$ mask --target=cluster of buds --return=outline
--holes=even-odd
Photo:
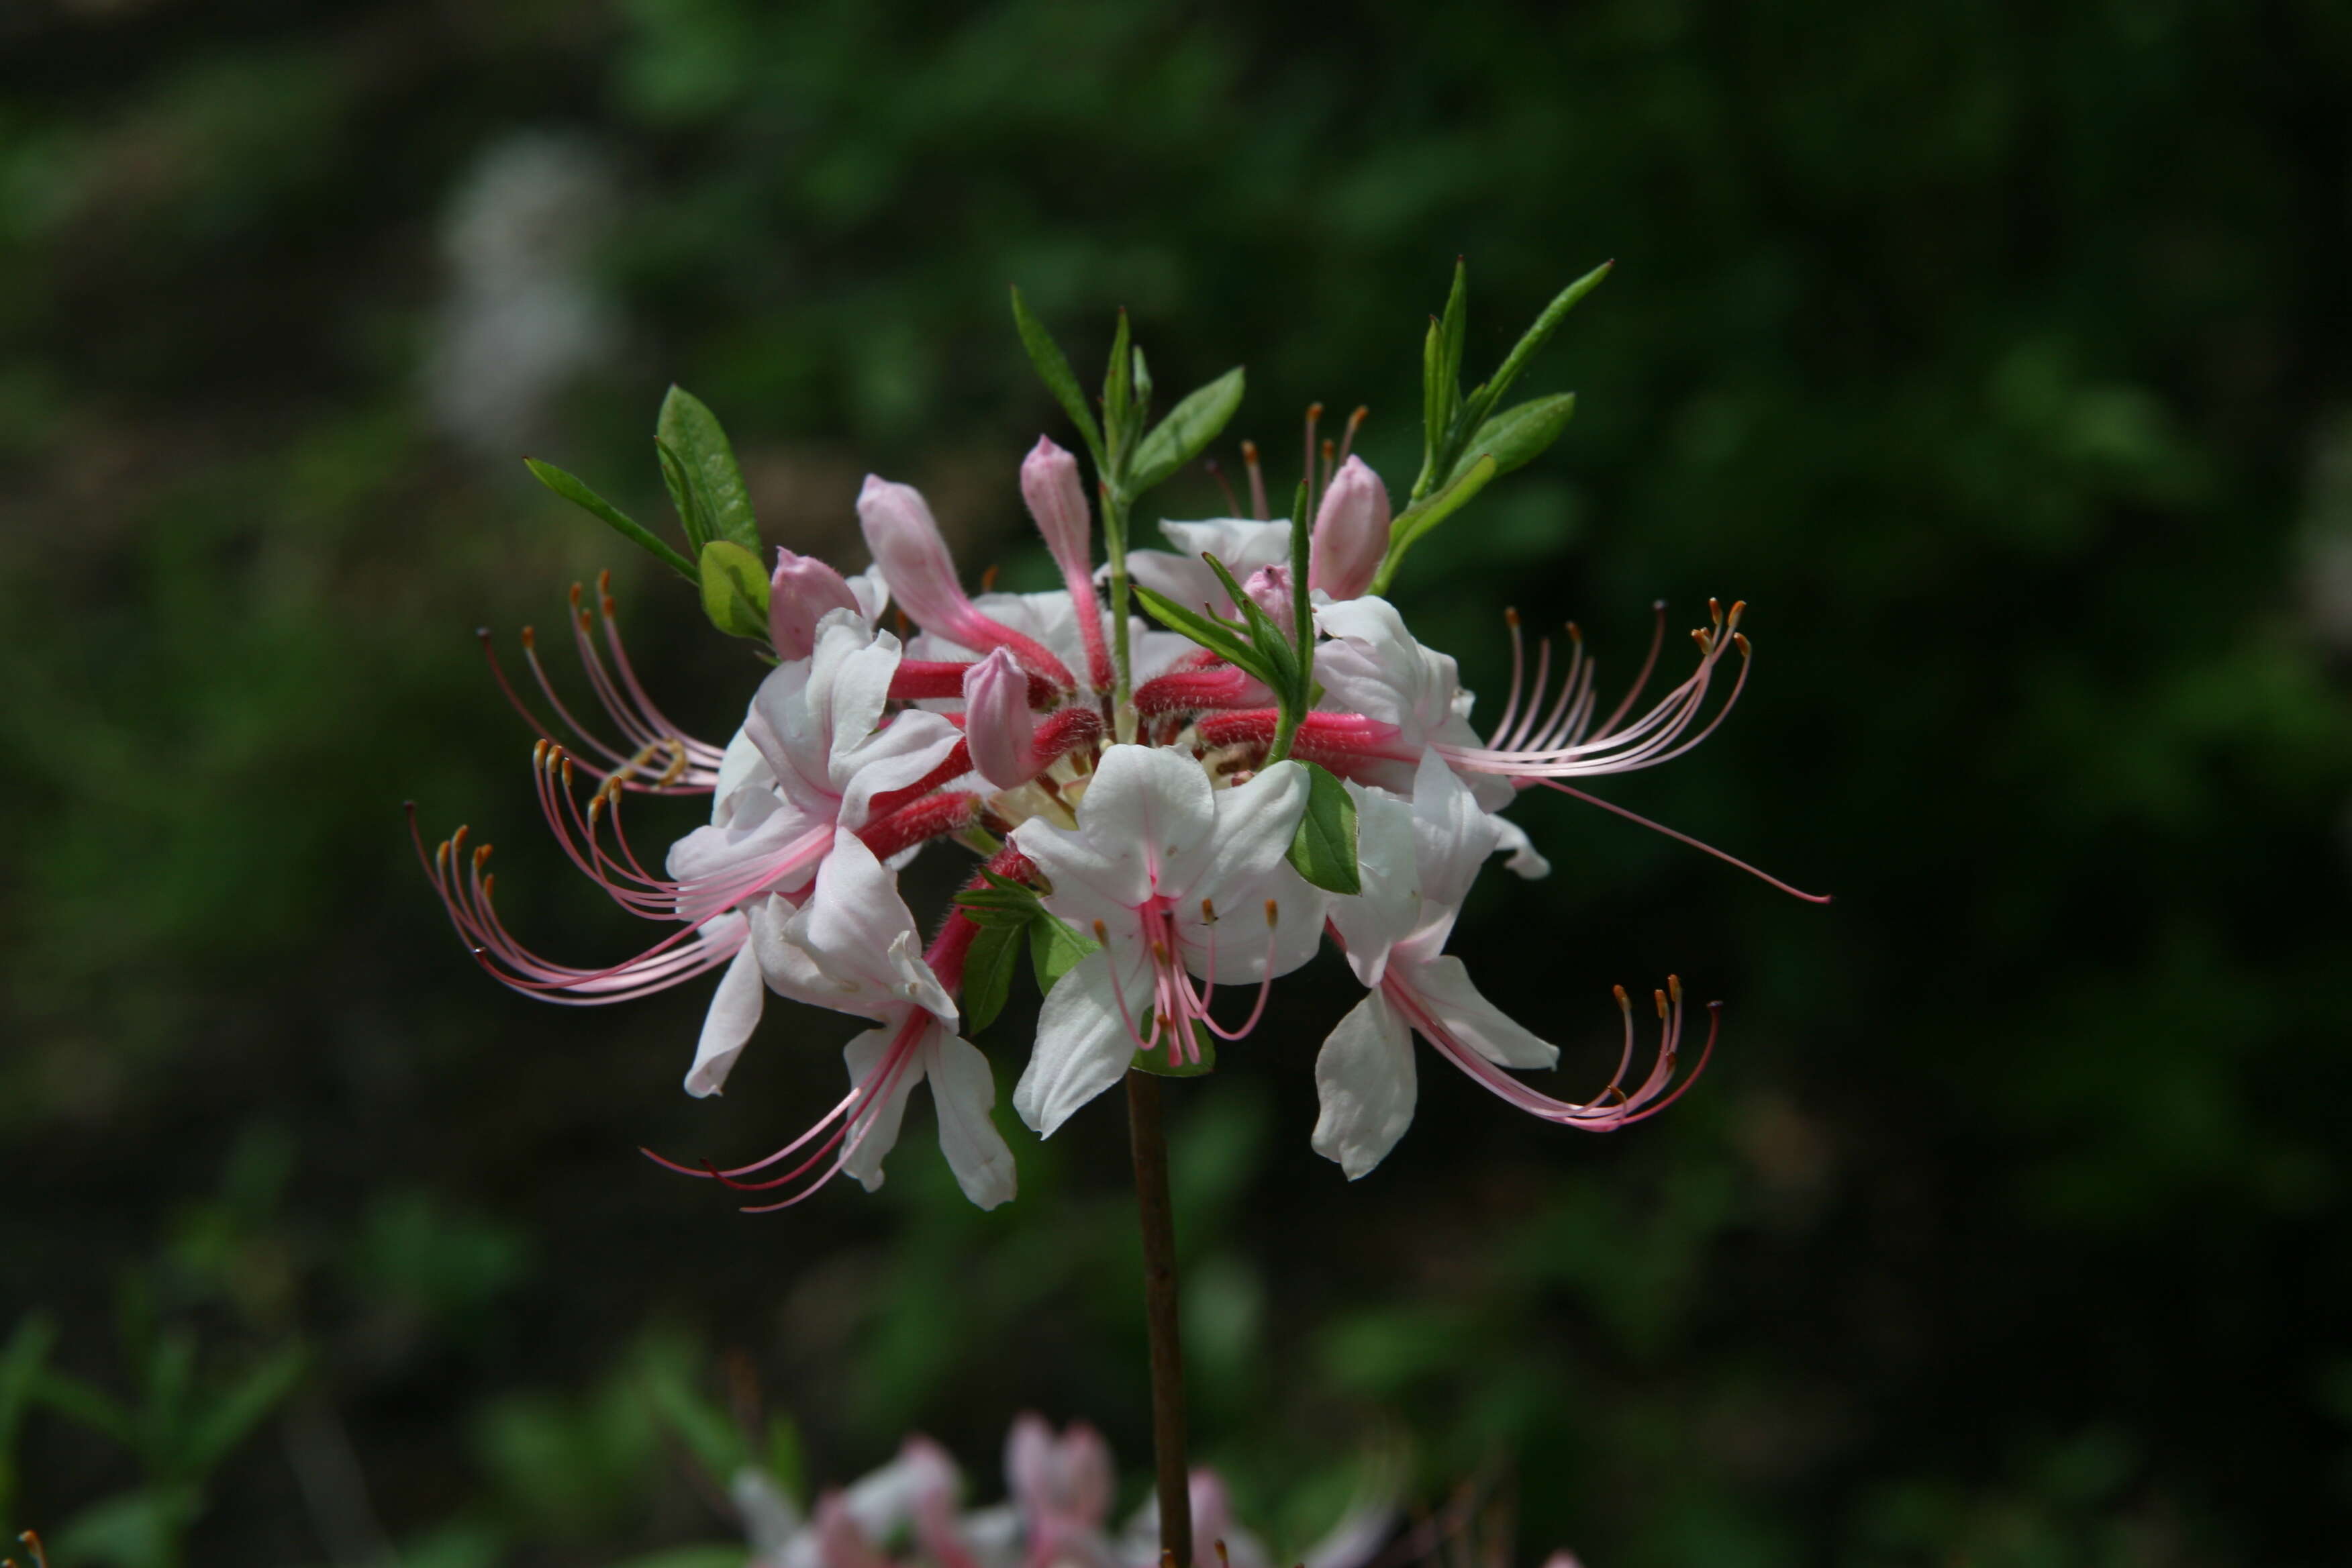
[[[1502,1100],[1559,1126],[1608,1131],[1654,1114],[1683,1089],[1684,995],[1672,977],[1645,1008],[1616,990],[1623,1045],[1616,1070],[1583,1099],[1555,1099],[1517,1075],[1554,1067],[1559,1051],[1486,1001],[1446,942],[1475,876],[1492,857],[1529,879],[1549,868],[1504,810],[1519,792],[1661,764],[1700,742],[1737,699],[1750,662],[1738,605],[1713,607],[1687,674],[1645,705],[1664,625],[1633,687],[1608,710],[1573,626],[1564,661],[1545,640],[1530,660],[1512,616],[1512,681],[1498,721],[1482,738],[1453,658],[1420,644],[1381,589],[1407,546],[1496,470],[1480,438],[1508,453],[1536,403],[1487,418],[1487,387],[1461,403],[1403,512],[1363,459],[1307,437],[1308,477],[1289,518],[1268,518],[1255,450],[1246,447],[1255,516],[1161,524],[1171,550],[1127,549],[1125,511],[1139,468],[1159,471],[1199,450],[1158,451],[1139,423],[1150,383],[1136,354],[1128,393],[1123,329],[1103,434],[1066,398],[1097,459],[1108,563],[1096,566],[1096,515],[1075,456],[1042,437],[1020,466],[1019,489],[1063,580],[1052,593],[970,595],[927,501],[912,487],[869,476],[856,504],[872,564],[856,574],[781,550],[772,571],[727,533],[740,488],[677,491],[713,620],[768,643],[777,660],[724,747],[687,738],[654,704],[622,648],[606,592],[594,616],[574,593],[574,643],[622,741],[564,743],[544,728],[532,764],[541,807],[570,859],[625,910],[673,929],[636,957],[596,968],[554,963],[524,947],[496,913],[487,846],[468,849],[463,830],[424,857],[461,935],[487,970],[517,990],[570,1005],[620,1001],[717,972],[719,981],[685,1083],[694,1096],[719,1093],[772,994],[870,1023],[845,1047],[850,1087],[810,1128],[763,1158],[730,1167],[673,1165],[784,1207],[844,1172],[874,1188],[913,1089],[929,1085],[943,1152],[966,1195],[988,1208],[1014,1195],[1014,1159],[994,1121],[996,1067],[972,1039],[994,1021],[1025,948],[1045,994],[1011,1099],[1023,1123],[1045,1136],[1130,1070],[1199,1073],[1263,1017],[1269,985],[1332,943],[1366,990],[1320,1050],[1313,1146],[1357,1178],[1377,1166],[1409,1126],[1416,1100],[1414,1036]],[[658,874],[633,849],[621,820],[630,795],[708,793],[711,818],[672,845]],[[899,868],[932,846],[961,847],[978,861],[945,917],[920,925],[898,890]],[[664,432],[677,444],[724,439],[692,400]],[[1200,426],[1203,399],[1238,400],[1238,374],[1181,404],[1168,426]],[[608,522],[637,528],[568,475],[544,473]],[[564,723],[572,722],[526,637],[530,669]],[[1654,1045],[1637,1071],[1638,1037],[1654,1007]],[[679,469],[732,475],[732,457]]]

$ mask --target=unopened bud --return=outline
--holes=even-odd
[[[1276,563],[1259,568],[1244,584],[1244,594],[1269,616],[1286,637],[1296,638],[1296,598],[1292,574],[1286,565]]]
[[[779,657],[787,660],[808,657],[814,647],[816,626],[825,614],[843,608],[857,610],[861,607],[841,574],[824,562],[780,548],[772,581],[769,609],[771,639]]]
[[[955,563],[929,506],[915,488],[868,475],[857,500],[861,531],[896,603],[919,626],[953,637],[965,628],[975,614],[959,584]]]
[[[1076,458],[1043,436],[1023,462],[1019,479],[1023,496],[1052,556],[1066,576],[1087,581],[1091,570],[1091,518]]]
[[[1008,651],[999,648],[971,667],[964,675],[965,735],[974,770],[995,789],[1015,789],[1035,774],[1034,721],[1028,702],[1028,677]]]
[[[1359,458],[1350,456],[1333,477],[1318,507],[1311,538],[1310,586],[1341,601],[1360,596],[1370,588],[1389,548],[1391,520],[1390,500],[1377,474]]]

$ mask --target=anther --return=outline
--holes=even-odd
[[[1733,633],[1733,641],[1743,659],[1749,657],[1751,650],[1749,643],[1744,633]]]
[[[994,587],[999,573],[999,566],[992,563],[982,572],[980,578],[980,586],[982,593],[990,593],[994,591]]]
[[[452,855],[463,854],[470,828],[462,825],[447,840]]]
[[[1516,629],[1519,627],[1521,624],[1520,616],[1515,606],[1505,606],[1504,615],[1507,626]]]
[[[1668,983],[1668,991],[1674,1002],[1678,1005],[1682,1000],[1682,990],[1678,976],[1670,973]]]
[[[560,760],[562,782],[567,790],[573,786],[574,777],[574,771],[572,759],[569,753],[563,753]]]
[[[1736,601],[1728,613],[1727,626],[1735,630],[1746,607],[1744,600]]]
[[[544,768],[546,761],[546,756],[550,744],[544,738],[535,742],[533,752],[533,768]]]
[[[571,585],[569,591],[569,601],[576,610],[581,605],[583,595],[583,584],[575,581]]]
[[[604,594],[600,599],[600,611],[605,620],[609,622],[616,618],[616,600],[609,594]]]
[[[520,640],[527,652],[535,650],[535,630],[532,626],[527,625],[520,629]]]
[[[1106,922],[1097,919],[1092,924],[1093,933],[1098,944],[1108,944],[1108,931]]]
[[[1276,926],[1278,920],[1278,906],[1276,900],[1269,899],[1265,902],[1265,910],[1266,922],[1270,930]]]
[[[1225,1542],[1221,1538],[1213,1542],[1213,1547],[1220,1563],[1226,1568],[1230,1568],[1230,1558]],[[1357,414],[1360,419],[1364,411],[1360,409]]]
[[[1668,1017],[1668,1005],[1666,994],[1662,989],[1654,993],[1657,1014],[1662,1021]]]
[[[1622,1012],[1630,1012],[1630,1001],[1627,992],[1622,984],[1612,986],[1613,994]]]
[[[1213,901],[1205,898],[1201,900],[1201,909],[1202,918],[1204,924],[1214,924],[1217,919]]]
[[[1565,623],[1565,632],[1572,641],[1580,646],[1582,638],[1579,624],[1572,620]]]
[[[1165,942],[1155,938],[1150,947],[1156,963],[1164,965],[1169,962],[1170,954]]]
[[[473,868],[478,873],[492,854],[493,846],[487,842],[477,847],[472,855]]]

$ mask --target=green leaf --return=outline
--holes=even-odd
[[[1423,342],[1423,396],[1424,458],[1421,474],[1416,482],[1414,493],[1418,498],[1435,479],[1434,467],[1447,437],[1452,418],[1444,379],[1444,331],[1438,319],[1432,316]]]
[[[702,511],[683,458],[664,440],[657,437],[655,444],[667,490],[690,549],[698,557],[703,546],[712,540],[710,526]]]
[[[1278,693],[1295,690],[1297,680],[1297,653],[1292,640],[1265,609],[1249,597],[1223,563],[1212,553],[1203,552],[1202,556],[1241,613],[1249,630],[1249,647],[1275,679],[1267,683]]]
[[[1307,771],[1310,787],[1307,804],[1288,852],[1289,862],[1308,882],[1326,890],[1345,895],[1360,894],[1361,888],[1357,852],[1357,815],[1353,800],[1340,781],[1318,763],[1301,763]]]
[[[1494,457],[1496,476],[1515,470],[1539,455],[1558,438],[1573,415],[1577,395],[1570,393],[1528,400],[1490,418],[1478,428],[1465,447],[1464,456],[1448,480],[1463,476],[1481,454]]]
[[[1118,311],[1116,330],[1106,374],[1102,403],[1106,430],[1114,472],[1120,468],[1122,458],[1130,452],[1136,415],[1133,407],[1130,349],[1130,322],[1123,306]]]
[[[199,1478],[212,1470],[293,1388],[305,1370],[307,1357],[299,1346],[289,1346],[267,1360],[228,1391],[215,1397],[189,1434],[185,1455],[191,1476]]]
[[[546,488],[600,520],[622,536],[660,560],[691,582],[698,579],[693,563],[684,554],[651,532],[573,475],[551,464],[526,458],[526,468]]]
[[[1139,494],[1161,482],[1200,454],[1228,423],[1242,401],[1245,387],[1244,367],[1237,366],[1181,399],[1144,439],[1137,452],[1130,477],[1130,494]]]
[[[1263,679],[1266,673],[1264,663],[1234,626],[1227,623],[1186,608],[1140,584],[1130,584],[1130,591],[1145,609],[1170,629],[1176,631]]]
[[[1136,417],[1139,423],[1149,416],[1154,384],[1148,370],[1143,352],[1139,345],[1131,351]]]
[[[1565,288],[1545,309],[1519,340],[1490,382],[1481,386],[1472,396],[1465,412],[1471,422],[1481,422],[1570,310],[1604,280],[1615,264],[1607,261]]]
[[[1466,337],[1466,267],[1462,258],[1458,258],[1442,321],[1442,337],[1440,386],[1444,409],[1441,425],[1449,425],[1461,404],[1460,375]]]
[[[1027,306],[1017,285],[1011,288],[1012,306],[1017,331],[1035,370],[1076,426],[1096,460],[1098,470],[1108,468],[1102,436],[1069,363],[1057,343]]]
[[[136,1489],[104,1499],[74,1517],[58,1531],[51,1544],[52,1559],[58,1563],[105,1563],[122,1568],[163,1568],[180,1560],[181,1536],[202,1512],[202,1496],[192,1485]]]
[[[745,1547],[738,1543],[684,1546],[663,1549],[650,1555],[629,1559],[619,1568],[743,1568],[746,1557]]]
[[[1097,951],[1099,944],[1056,917],[1046,913],[1029,927],[1033,967],[1041,993],[1049,993],[1066,973],[1089,953]]]
[[[1193,1037],[1199,1047],[1201,1061],[1171,1066],[1164,1043],[1149,1052],[1139,1051],[1133,1054],[1130,1062],[1131,1068],[1161,1077],[1175,1078],[1198,1078],[1213,1072],[1216,1065],[1216,1038],[1195,1022]]]
[[[1407,510],[1395,520],[1390,550],[1371,586],[1371,593],[1384,595],[1405,553],[1418,540],[1474,498],[1494,477],[1497,468],[1491,454],[1481,453],[1440,492]]]
[[[699,509],[709,537],[732,542],[756,554],[761,547],[749,493],[731,447],[718,418],[707,405],[679,386],[671,385],[657,416],[657,438],[680,460],[688,486]]]
[[[731,1417],[673,1366],[656,1364],[648,1368],[643,1379],[649,1405],[689,1450],[708,1476],[723,1483],[752,1460],[749,1443]]]
[[[706,613],[719,630],[735,636],[763,639],[769,635],[768,608],[771,581],[751,551],[730,542],[713,540],[702,545],[700,552],[700,583]]]
[[[968,1037],[982,1031],[995,1020],[1006,1003],[1024,942],[1023,929],[1029,921],[1015,925],[983,924],[968,952],[962,979],[962,1033]]]

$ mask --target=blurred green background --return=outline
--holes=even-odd
[[[1606,257],[1620,264],[1521,385],[1581,394],[1568,437],[1417,552],[1398,593],[1420,633],[1499,690],[1502,605],[1580,621],[1618,672],[1636,661],[1653,598],[1747,597],[1759,658],[1743,710],[1697,756],[1608,793],[1840,900],[1818,911],[1571,801],[1522,803],[1554,878],[1482,885],[1455,942],[1491,995],[1567,1048],[1562,1093],[1606,1074],[1612,984],[1685,980],[1728,1006],[1717,1065],[1672,1114],[1606,1140],[1532,1125],[1425,1058],[1420,1120],[1388,1163],[1353,1188],[1309,1150],[1312,1052],[1355,991],[1328,958],[1211,1080],[1171,1088],[1197,1434],[1269,1535],[1296,1543],[1333,1515],[1365,1433],[1411,1431],[1422,1500],[1472,1474],[1517,1500],[1518,1560],[1564,1542],[1601,1566],[2339,1563],[2352,1506],[2347,858],[2352,762],[2352,8],[2315,0],[1375,5],[590,0],[19,0],[0,19],[0,1522],[62,1533],[75,1563],[363,1563],[605,1564],[731,1534],[681,1408],[761,1399],[804,1486],[854,1476],[919,1426],[962,1455],[984,1497],[1013,1411],[1098,1421],[1139,1489],[1148,1427],[1121,1123],[1108,1100],[1046,1146],[1020,1132],[1021,1199],[984,1216],[954,1194],[919,1110],[886,1186],[756,1221],[635,1154],[762,1152],[837,1094],[842,1022],[777,1006],[721,1102],[682,1095],[703,988],[614,1011],[542,1009],[492,986],[457,947],[409,853],[399,803],[499,842],[505,913],[549,952],[619,956],[636,935],[560,862],[530,804],[526,731],[482,671],[471,628],[559,626],[567,583],[612,564],[640,668],[690,729],[723,737],[759,674],[678,589],[524,476],[528,451],[659,516],[651,417],[673,378],[714,405],[741,447],[768,539],[858,563],[849,501],[868,468],[925,485],[974,569],[1035,572],[1012,479],[1037,432],[1068,433],[1016,350],[1003,286],[1016,280],[1084,363],[1125,304],[1168,390],[1248,363],[1244,415],[1286,484],[1303,405],[1372,406],[1362,449],[1402,489],[1415,459],[1419,334],[1457,252],[1471,264],[1471,366],[1490,365],[1553,289]],[[1025,998],[985,1042],[1009,1090]],[[1221,510],[1197,475],[1155,498],[1178,516]]]

